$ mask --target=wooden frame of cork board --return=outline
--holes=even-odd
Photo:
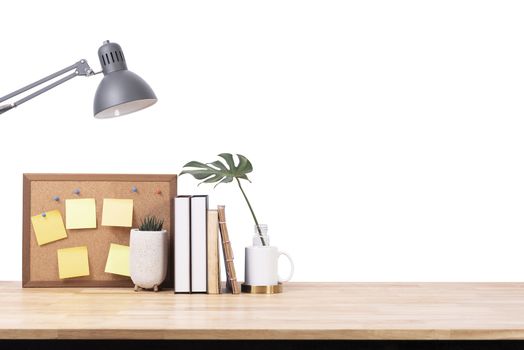
[[[137,227],[140,219],[147,215],[155,215],[164,219],[164,228],[169,232],[169,254],[167,276],[161,287],[173,288],[173,238],[174,222],[173,207],[177,189],[177,175],[86,174],[23,174],[23,260],[22,283],[23,287],[132,287],[133,283],[129,277],[105,273],[104,269],[108,254],[110,243],[129,245],[130,228],[101,226],[103,198],[112,198],[133,199],[133,227]],[[38,246],[30,217],[45,211],[59,209],[65,221],[65,199],[96,198],[97,229],[67,230],[68,238]],[[90,276],[60,280],[58,274],[57,249],[77,246],[88,246]],[[80,189],[79,195],[74,193],[75,189]],[[60,200],[54,201],[53,196],[58,196]],[[131,191],[134,185],[137,192]]]

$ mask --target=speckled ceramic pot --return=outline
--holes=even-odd
[[[132,228],[130,236],[130,272],[131,278],[135,286],[135,291],[141,288],[158,290],[158,286],[164,281],[167,272],[168,250],[168,235],[166,230],[160,231],[141,231]]]

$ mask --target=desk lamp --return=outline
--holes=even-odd
[[[103,119],[120,116],[141,110],[154,104],[157,100],[156,96],[150,86],[140,77],[127,69],[126,59],[119,44],[105,41],[98,51],[102,71],[95,73],[88,64],[86,60],[82,59],[74,64],[48,76],[0,98],[1,103],[71,71],[70,74],[28,95],[13,103],[0,106],[0,114],[4,113],[65,82],[77,76],[92,76],[103,72],[104,76],[97,89],[94,101],[94,117]]]

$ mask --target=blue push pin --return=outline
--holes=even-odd
[[[136,186],[134,186],[131,188],[131,192],[136,193],[138,192],[138,190]]]
[[[56,196],[56,195],[52,197],[53,201],[54,201],[58,202],[60,200],[59,196]]]
[[[78,189],[76,189],[72,192],[77,195],[81,194],[80,193],[80,189],[76,188]]]
[[[47,216],[46,212],[44,212],[40,215],[45,218]]]

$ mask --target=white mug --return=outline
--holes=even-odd
[[[289,281],[292,277],[294,272],[294,265],[292,259],[287,253],[278,251],[277,247],[269,246],[252,246],[245,248],[245,284],[253,286],[270,286]],[[285,278],[281,278],[278,273],[278,260],[282,255],[287,257],[291,266],[289,275]]]

